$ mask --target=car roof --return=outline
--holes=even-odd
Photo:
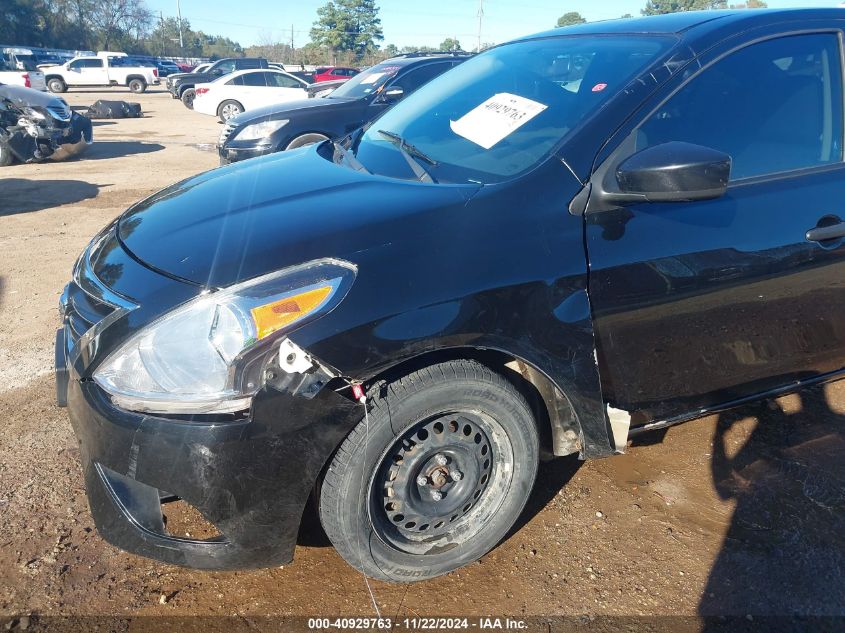
[[[469,53],[455,54],[447,52],[441,53],[428,53],[415,55],[411,54],[406,54],[402,56],[390,58],[380,62],[376,66],[384,65],[388,64],[392,66],[406,66],[420,62],[429,61],[454,60],[465,60],[472,56]]]
[[[734,30],[746,29],[789,21],[845,19],[845,8],[827,8],[712,10],[681,12],[662,15],[608,20],[552,29],[514,40],[520,41],[566,35],[643,34],[668,34],[696,36],[706,34],[720,28],[728,27]]]
[[[298,81],[302,80],[290,74],[292,73],[272,67],[266,68],[255,68],[239,70],[223,75],[214,81],[219,81],[224,79],[229,80],[235,77],[253,73],[261,72],[262,73],[268,72],[281,74],[292,77]]]

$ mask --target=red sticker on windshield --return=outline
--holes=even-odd
[[[598,83],[592,88],[592,92],[597,93],[595,92],[600,92],[607,88],[608,84],[604,83]]]

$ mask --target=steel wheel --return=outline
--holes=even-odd
[[[360,420],[337,450],[320,485],[320,519],[328,537],[346,561],[369,576],[383,580],[405,582],[438,576],[473,562],[496,546],[513,526],[528,499],[537,472],[539,443],[536,421],[524,396],[503,376],[475,361],[457,359],[435,364],[372,386],[367,392],[369,415]]]
[[[502,426],[489,416],[476,412],[456,412],[435,417],[416,425],[397,439],[384,455],[371,485],[371,518],[374,530],[383,541],[408,553],[424,553],[439,541],[453,548],[472,538],[485,525],[479,518],[495,512],[503,500],[503,493],[509,488],[513,472],[513,452]]]

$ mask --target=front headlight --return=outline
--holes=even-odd
[[[233,137],[239,140],[253,140],[265,138],[285,126],[290,120],[271,120],[269,121],[264,121],[247,126]]]
[[[252,396],[261,388],[262,362],[272,348],[272,342],[281,338],[284,333],[332,310],[345,296],[354,280],[357,268],[347,262],[326,258],[267,275],[218,291],[204,294],[176,309],[140,331],[106,359],[92,377],[109,394],[116,406],[135,411],[173,413],[226,413],[249,409]]]

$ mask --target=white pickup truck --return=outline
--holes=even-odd
[[[35,61],[24,60],[22,54],[16,55],[21,49],[1,49],[0,54],[0,84],[21,86],[41,91],[46,91],[45,75],[35,67]]]
[[[111,53],[94,56],[75,57],[63,65],[50,67],[45,69],[46,80],[48,89],[52,92],[57,93],[65,92],[69,87],[84,86],[100,86],[123,85],[128,87],[131,92],[140,93],[144,92],[149,84],[159,84],[158,70],[154,67],[140,66],[129,66],[119,62],[120,58]]]

